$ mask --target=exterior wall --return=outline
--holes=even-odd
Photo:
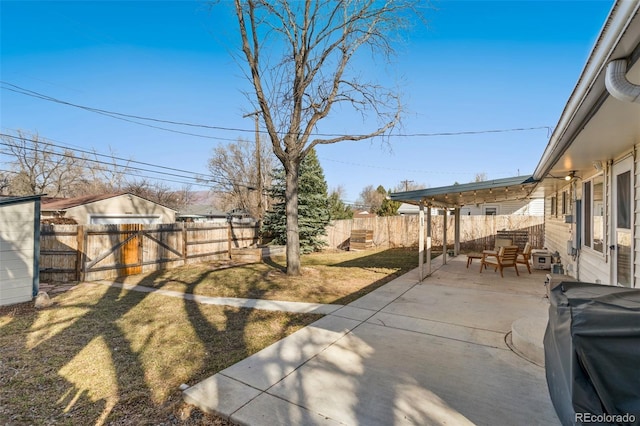
[[[74,207],[67,209],[65,216],[75,219],[78,224],[91,224],[92,216],[96,219],[100,217],[110,217],[118,222],[109,223],[175,223],[175,211],[163,206],[133,195],[122,195]],[[135,216],[139,216],[139,218],[132,220]]]
[[[564,190],[568,191],[571,187],[568,185],[559,192],[545,198],[545,247],[549,252],[553,253],[557,251],[561,256],[561,261],[565,271],[568,275],[575,276],[576,267],[576,263],[572,257],[567,254],[567,241],[572,238],[572,228],[571,224],[565,222],[565,217],[562,215],[557,203],[556,204],[557,212],[552,212],[552,197],[556,196],[556,201]]]
[[[516,200],[510,201],[502,201],[497,203],[474,205],[466,205],[461,208],[461,215],[465,216],[485,215],[485,207],[497,207],[497,215],[517,215],[544,216],[544,199],[539,198],[526,201],[520,201]],[[403,203],[398,212],[399,213],[408,215],[413,214],[417,215],[419,212],[419,207],[414,205]],[[433,215],[439,214],[437,209],[433,209],[432,212]]]
[[[5,305],[30,301],[34,294],[34,283],[37,283],[37,271],[34,264],[38,256],[37,251],[35,223],[37,212],[37,199],[28,201],[6,204],[0,204],[0,305]]]

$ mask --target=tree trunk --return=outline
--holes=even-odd
[[[285,191],[286,205],[286,236],[287,240],[286,249],[286,255],[287,275],[292,276],[300,275],[300,249],[298,219],[298,184],[299,162],[293,158],[285,168],[286,176],[286,187]]]

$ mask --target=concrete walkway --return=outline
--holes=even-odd
[[[151,293],[193,301],[204,304],[229,306],[243,308],[247,308],[298,313],[330,314],[343,307],[344,305],[311,303],[284,301],[261,300],[229,297],[211,297],[175,291],[159,289],[143,286],[129,284],[117,283],[109,281],[96,281],[96,283],[124,289],[132,291]]]
[[[479,274],[476,268],[466,269],[466,256],[451,259],[422,283],[417,283],[417,270],[412,271],[255,354],[184,391],[184,399],[208,412],[214,412],[243,425],[390,425],[403,424],[560,425],[548,395],[543,368],[525,360],[510,350],[505,341],[513,323],[521,317],[540,318],[547,314],[548,303],[544,296],[544,273],[515,275],[515,271],[505,271],[505,279],[489,270]]]

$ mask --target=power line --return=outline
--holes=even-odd
[[[13,92],[47,101],[78,108],[117,119],[145,126],[162,130],[191,136],[211,139],[231,141],[232,139],[211,136],[181,131],[139,122],[133,120],[142,120],[175,125],[222,131],[228,131],[250,133],[256,131],[249,129],[209,125],[154,118],[106,110],[73,103],[53,97],[37,92],[0,80],[0,83],[4,85],[2,88]],[[400,133],[390,134],[389,136],[406,138],[419,137],[459,136],[497,133],[518,132],[538,130],[547,130],[547,138],[552,133],[552,127],[548,126],[536,126],[532,127],[524,127],[501,129],[494,129],[448,132],[432,132]],[[310,133],[310,136],[315,136],[334,137],[345,136],[345,134],[333,133]],[[258,133],[269,134],[265,130]],[[286,132],[280,132],[280,134],[286,134]]]
[[[96,159],[78,157],[74,155],[64,153],[51,150],[39,150],[39,152],[70,158],[75,158],[80,159],[94,163],[101,164],[124,169],[121,173],[129,175],[135,175],[132,173],[127,173],[126,170],[133,170],[165,175],[171,176],[179,178],[193,180],[195,184],[206,186],[205,183],[214,183],[222,185],[230,184],[253,189],[253,186],[238,180],[234,180],[228,179],[221,175],[217,176],[212,175],[204,176],[198,173],[169,167],[154,165],[154,164],[125,159],[118,157],[80,149],[73,149],[66,146],[49,143],[49,142],[43,139],[42,144],[46,146],[50,146],[93,155],[105,157],[128,162],[157,168],[162,170],[155,170],[127,165],[103,161]],[[14,138],[24,141],[30,140],[22,136],[17,136],[1,133],[0,136]],[[35,148],[25,146],[20,148],[35,152]],[[149,178],[170,181],[172,180],[164,178],[146,176]],[[13,146],[8,143],[0,141],[0,145],[11,147]],[[195,176],[187,176],[172,172],[187,173]],[[191,183],[182,181],[173,181],[177,183]]]

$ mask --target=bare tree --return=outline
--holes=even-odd
[[[130,181],[124,184],[121,190],[160,204],[178,210],[184,208],[189,202],[192,193],[188,185],[178,190],[173,189],[166,185],[160,182],[154,182],[144,178]]]
[[[7,193],[10,187],[11,180],[9,176],[9,173],[5,172],[0,172],[0,195],[8,195]]]
[[[126,176],[139,174],[135,168],[130,167],[131,159],[125,159],[119,158],[116,151],[111,147],[109,147],[109,155],[99,153],[93,150],[93,154],[89,159],[91,166],[87,172],[87,183],[84,189],[87,194],[91,193],[108,192],[120,192],[127,184]]]
[[[260,163],[261,173],[258,173],[255,157],[255,143],[239,138],[237,142],[215,148],[212,156],[209,160],[208,167],[211,174],[211,181],[214,190],[220,193],[222,205],[228,210],[236,208],[240,208],[248,211],[255,217],[261,219],[268,204],[265,200],[266,194],[260,192],[259,188],[269,188],[271,180],[271,176],[276,160],[270,147],[265,144],[260,145]],[[261,179],[262,183],[258,184],[257,179]]]
[[[481,182],[486,181],[488,177],[486,172],[480,172],[476,173],[474,178],[474,182]]]
[[[391,38],[395,31],[405,26],[417,2],[411,0],[390,2],[347,0],[340,1],[328,0],[235,0],[234,4],[242,43],[242,53],[248,67],[247,77],[253,86],[251,99],[269,136],[275,154],[282,164],[286,173],[287,271],[288,275],[300,275],[300,248],[298,230],[298,174],[301,161],[314,146],[350,140],[357,141],[387,134],[398,122],[402,108],[397,94],[376,84],[363,81],[349,67],[357,52],[368,46],[373,54],[380,54],[386,58],[393,53]],[[350,108],[364,115],[372,112],[380,122],[371,132],[363,134],[350,134],[321,137],[313,134],[321,121],[329,116],[338,104],[344,109]]]
[[[73,151],[67,149],[59,150],[49,142],[41,138],[36,134],[28,134],[18,131],[15,136],[5,135],[1,136],[1,144],[6,148],[6,152],[11,160],[11,166],[16,175],[11,180],[11,194],[22,195],[47,194],[53,196],[67,196],[74,193],[77,186],[83,184],[86,161],[84,157],[76,155]]]
[[[368,185],[361,191],[359,199],[356,204],[361,208],[365,210],[370,213],[376,213],[381,206],[386,194],[384,187],[380,186],[376,188],[372,185]]]

